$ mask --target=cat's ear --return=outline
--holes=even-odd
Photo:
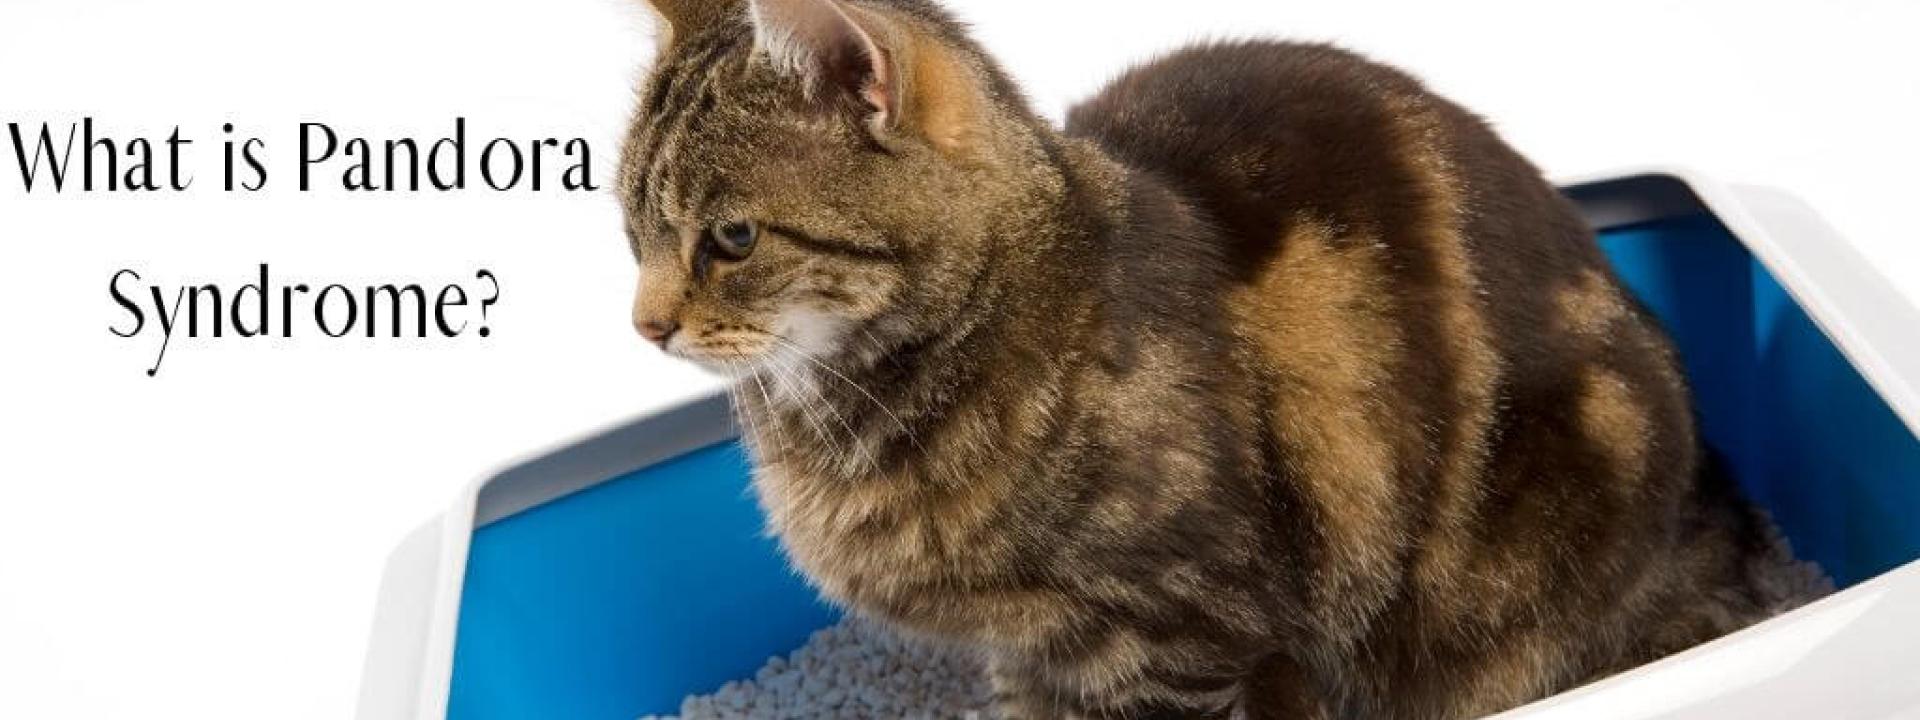
[[[945,151],[958,150],[966,145],[975,131],[981,102],[976,73],[960,62],[956,53],[906,19],[893,17],[886,11],[839,0],[749,0],[749,14],[758,48],[776,66],[798,75],[810,93],[820,99],[869,114],[868,125],[883,142],[896,133],[911,132]]]
[[[880,34],[892,34],[882,18],[846,6],[835,0],[750,0],[749,15],[755,31],[756,46],[775,66],[801,76],[809,93],[849,93],[889,120],[898,116],[899,88],[894,54],[881,42]]]
[[[691,37],[703,29],[716,23],[740,15],[743,3],[739,0],[643,0],[643,4],[652,9],[661,21],[658,45],[664,51],[678,38]]]

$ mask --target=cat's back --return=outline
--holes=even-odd
[[[1480,118],[1432,92],[1407,73],[1331,45],[1269,41],[1242,41],[1193,45],[1131,69],[1067,114],[1066,133],[1091,140],[1124,164],[1156,174],[1205,209],[1236,246],[1238,267],[1253,273],[1304,216],[1391,242],[1402,230],[1431,228],[1436,211],[1454,215],[1474,245],[1548,242],[1541,233],[1574,246],[1556,248],[1568,256],[1544,269],[1535,257],[1533,270],[1572,273],[1601,259],[1584,241],[1590,237],[1573,207],[1541,179],[1537,170],[1496,136]]]
[[[1373,434],[1425,436],[1384,438],[1382,451],[1406,456],[1423,447],[1483,456],[1496,394],[1522,401],[1537,390],[1566,388],[1593,359],[1592,351],[1624,331],[1644,335],[1636,345],[1657,355],[1665,340],[1624,296],[1576,209],[1476,116],[1428,89],[1404,72],[1330,45],[1264,41],[1193,45],[1133,68],[1068,113],[1066,134],[1091,141],[1116,160],[1171,187],[1217,228],[1234,281],[1221,290],[1223,311],[1279,375],[1322,403],[1379,402],[1405,414]],[[1624,322],[1584,334],[1566,317],[1571,310],[1616,316]],[[1643,352],[1627,360],[1637,380],[1660,381],[1662,359]],[[1685,389],[1663,382],[1648,395],[1663,401]],[[1433,428],[1464,427],[1460,437],[1437,437]]]
[[[1656,642],[1636,628],[1647,619],[1704,607],[1725,616],[1745,613],[1685,599],[1712,594],[1736,564],[1726,538],[1681,538],[1675,519],[1707,511],[1692,492],[1699,460],[1687,393],[1670,341],[1619,284],[1575,208],[1480,119],[1397,70],[1329,46],[1266,41],[1193,46],[1135,68],[1068,114],[1067,134],[1091,141],[1120,163],[1169,185],[1218,229],[1235,277],[1216,296],[1265,402],[1248,424],[1266,429],[1284,459],[1284,481],[1314,512],[1319,540],[1342,557],[1313,570],[1307,601],[1327,634],[1377,654],[1414,646],[1512,671],[1480,698],[1373,677],[1411,704],[1449,696],[1463,715],[1503,707],[1581,678],[1591,667],[1480,655],[1448,638],[1500,637],[1523,617],[1547,627],[1537,641],[1553,656],[1646,659]],[[1680,562],[1679,553],[1689,542],[1713,560]],[[1624,599],[1588,588],[1651,588]],[[1620,647],[1591,647],[1595,637],[1632,638]],[[1409,627],[1426,627],[1418,640],[1395,637]]]
[[[1340,422],[1342,405],[1374,404],[1394,411],[1353,420],[1352,437],[1377,437],[1376,448],[1328,447],[1325,453],[1351,468],[1360,454],[1388,456],[1373,464],[1402,478],[1464,483],[1501,457],[1500,425],[1563,417],[1568,406],[1609,403],[1585,388],[1624,384],[1637,395],[1629,414],[1643,416],[1649,431],[1687,444],[1692,436],[1685,389],[1665,335],[1622,289],[1576,208],[1478,117],[1399,70],[1329,45],[1266,41],[1193,45],[1129,70],[1067,115],[1066,134],[1090,141],[1123,165],[1166,184],[1216,228],[1232,280],[1219,289],[1222,311],[1285,397],[1290,387],[1302,395],[1292,407]],[[1663,447],[1661,453],[1683,475],[1692,467],[1691,448]],[[1569,428],[1607,443],[1606,428]],[[1605,472],[1605,468],[1577,468],[1576,475]]]

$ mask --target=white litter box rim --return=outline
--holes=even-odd
[[[1500,720],[1543,720],[1663,718],[1706,720],[1804,717],[1808,694],[1824,695],[1821,716],[1838,720],[1920,716],[1920,561],[1915,561],[1814,604],[1660,661],[1503,713]],[[723,392],[624,421],[531,454],[473,481],[444,514],[408,534],[387,560],[362,676],[357,720],[439,720],[447,713],[463,579],[474,528],[664,459],[738,435]],[[1652,166],[1565,179],[1559,186],[1587,195],[1582,210],[1603,227],[1705,209],[1717,217],[1773,275],[1910,428],[1920,434],[1920,312],[1811,209],[1787,193],[1765,187],[1719,184],[1687,169]],[[1738,714],[1700,708],[1741,692]]]

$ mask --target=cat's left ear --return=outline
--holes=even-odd
[[[900,133],[911,133],[948,153],[965,149],[977,131],[983,95],[975,72],[939,39],[916,27],[914,20],[890,16],[890,12],[838,0],[751,0],[749,7],[758,49],[775,65],[797,74],[816,98],[865,112],[869,126],[883,143]]]

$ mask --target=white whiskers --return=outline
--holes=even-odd
[[[851,386],[877,407],[880,411],[888,416],[915,445],[919,447],[919,441],[910,428],[891,409],[865,388],[829,365],[815,358],[795,342],[776,334],[771,334],[770,337],[797,357],[823,370]]]

